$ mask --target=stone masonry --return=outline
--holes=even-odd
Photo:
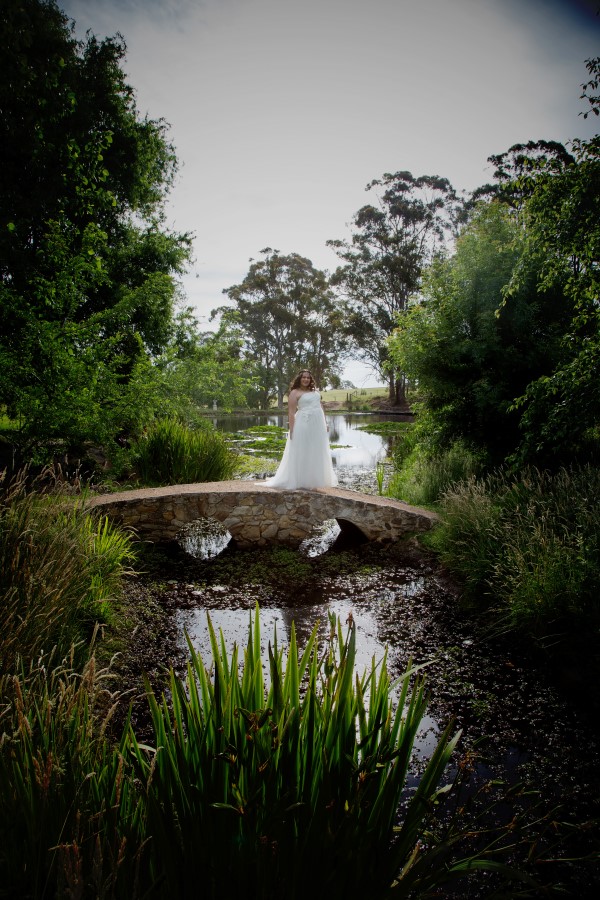
[[[98,511],[118,523],[133,528],[140,539],[155,542],[175,540],[183,526],[200,518],[210,518],[219,521],[230,533],[239,547],[262,546],[277,544],[297,548],[314,527],[329,519],[336,519],[342,531],[353,526],[359,529],[367,540],[383,543],[395,541],[406,533],[429,530],[437,520],[435,514],[385,497],[373,496],[338,488],[287,491],[271,488],[258,481],[225,481],[212,483],[193,484],[134,490],[121,493],[97,496],[88,501],[87,508]]]

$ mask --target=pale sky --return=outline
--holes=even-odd
[[[470,190],[492,179],[487,157],[508,149],[514,143],[542,139],[564,141],[596,132],[598,119],[577,115],[588,107],[579,97],[586,76],[585,59],[600,55],[600,0],[64,0],[58,5],[76,21],[78,36],[89,29],[100,38],[120,32],[129,46],[125,67],[141,113],[168,121],[181,168],[166,211],[169,227],[194,233],[194,262],[183,281],[185,294],[207,328],[210,311],[227,301],[221,290],[243,280],[252,259],[265,247],[306,256],[319,268],[332,271],[338,260],[325,241],[349,236],[348,224],[359,207],[372,200],[365,184],[385,173],[401,170],[447,177],[457,190]],[[360,387],[378,383],[364,365],[350,363],[344,374]]]

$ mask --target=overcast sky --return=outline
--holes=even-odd
[[[365,184],[385,173],[401,170],[447,177],[457,189],[470,190],[492,178],[487,157],[529,139],[567,140],[591,135],[597,128],[597,118],[577,115],[588,107],[579,99],[587,58],[600,55],[600,0],[64,0],[57,3],[76,23],[79,36],[89,29],[99,37],[121,32],[128,46],[125,69],[142,114],[167,120],[181,167],[168,207],[168,224],[176,230],[194,232],[195,262],[182,282],[189,302],[203,319],[226,300],[221,290],[244,279],[250,261],[266,246],[307,256],[318,268],[334,270],[337,260],[325,241],[347,237],[351,216],[369,200]],[[377,383],[364,367],[350,364],[344,373],[358,385]]]

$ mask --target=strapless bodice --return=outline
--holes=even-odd
[[[321,400],[319,391],[308,391],[301,394],[298,400],[297,408],[299,412],[310,412],[321,409]]]

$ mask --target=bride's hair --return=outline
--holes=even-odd
[[[313,391],[317,389],[316,383],[314,378],[311,372],[307,369],[302,369],[296,376],[291,383],[289,389],[290,391],[301,388],[301,381],[302,377],[305,373],[309,375],[311,380],[309,390]]]

